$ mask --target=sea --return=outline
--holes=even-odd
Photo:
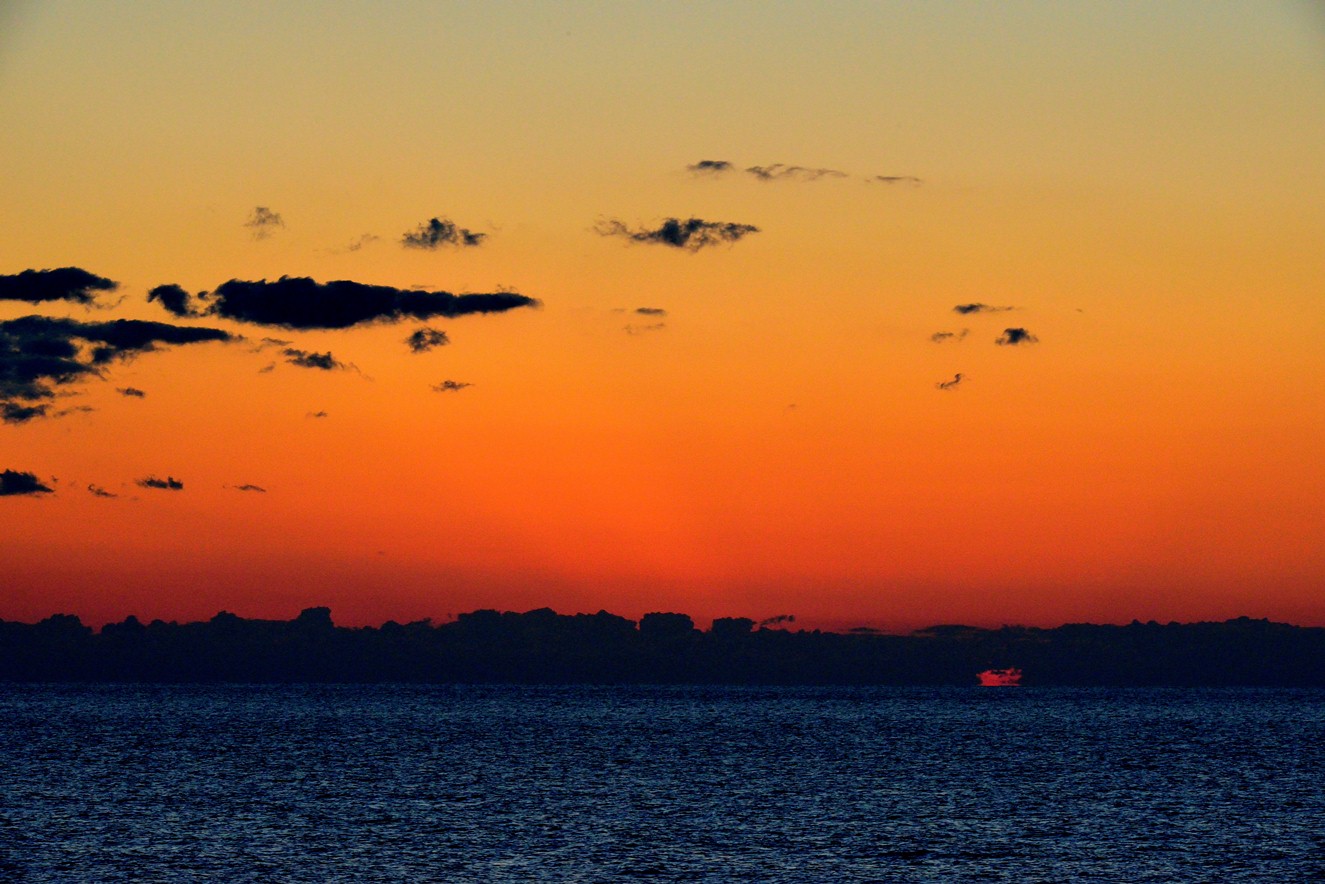
[[[1325,880],[1325,691],[1264,689],[586,687],[347,685],[46,685],[0,684],[0,880],[18,882],[428,882],[629,881],[906,882],[1296,882]]]

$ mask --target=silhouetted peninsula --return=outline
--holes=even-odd
[[[439,625],[424,621],[359,628],[336,627],[328,607],[308,608],[292,621],[246,619],[223,611],[205,623],[140,622],[135,616],[95,631],[73,615],[59,614],[34,624],[0,621],[0,680],[104,682],[333,682],[830,685],[975,685],[978,671],[1011,666],[1024,671],[1023,685],[1125,686],[1325,686],[1325,629],[1242,618],[1223,622],[1113,625],[1070,624],[1054,628],[937,626],[902,636],[866,632],[832,633],[762,628],[749,618],[721,618],[703,632],[683,613],[650,613],[637,622],[608,613],[561,615],[547,608],[521,613],[478,610]]]

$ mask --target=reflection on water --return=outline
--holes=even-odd
[[[1062,881],[1308,880],[1325,874],[1325,691],[883,689],[173,686],[6,686],[0,689],[0,878],[30,881],[618,880]]]

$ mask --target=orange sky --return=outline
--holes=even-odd
[[[930,4],[395,4],[381,11],[355,5],[16,3],[0,12],[0,276],[73,265],[120,283],[95,306],[0,299],[0,323],[33,314],[92,322],[128,318],[223,330],[244,340],[180,345],[109,362],[100,375],[54,385],[46,417],[0,424],[0,469],[30,474],[51,492],[0,496],[0,618],[199,619],[221,610],[278,618],[326,603],[341,624],[438,617],[477,608],[688,612],[696,617],[797,615],[798,624],[830,627],[1219,619],[1242,615],[1325,625],[1325,303],[1325,18],[1312,3],[1024,4]],[[230,281],[287,276],[446,292],[520,292],[542,305],[450,319],[377,321],[346,329],[284,328],[215,315],[175,317],[145,295],[166,282],[198,294]],[[600,234],[613,219],[642,230],[672,217],[757,226],[739,239],[693,250]],[[434,216],[485,235],[477,247],[404,248],[401,237]],[[404,338],[424,325],[445,331],[451,343],[415,355]],[[346,367],[327,371],[290,364],[282,349],[331,354]],[[779,163],[803,168],[768,181],[747,170]],[[178,478],[178,491],[138,485],[147,476]],[[731,163],[718,174],[690,170],[701,159]],[[247,227],[259,206],[282,223]],[[1009,327],[1035,339],[998,346]],[[1011,307],[963,315],[954,306]]]

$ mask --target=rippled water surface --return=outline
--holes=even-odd
[[[360,686],[0,686],[0,881],[605,881],[644,878],[661,881],[1325,881],[1325,692],[1256,690],[572,688]]]

